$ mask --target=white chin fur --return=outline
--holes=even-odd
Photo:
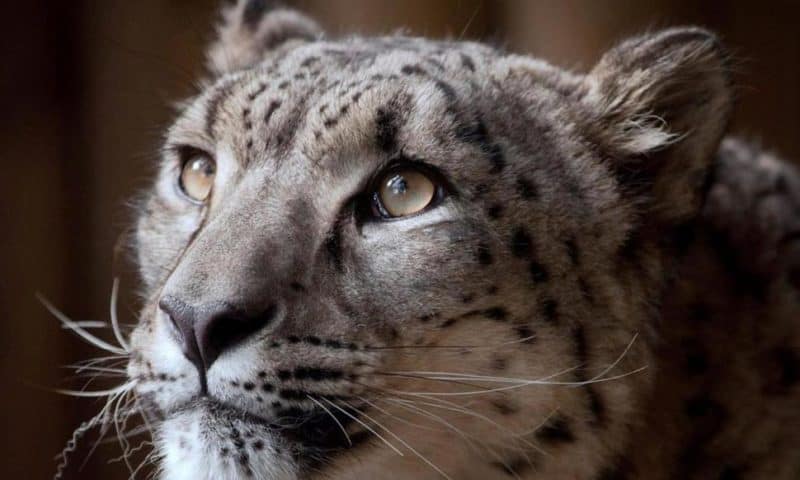
[[[278,445],[279,440],[263,426],[245,422],[234,417],[211,414],[206,406],[200,406],[191,410],[182,412],[165,421],[159,428],[156,447],[161,458],[159,467],[161,480],[293,480],[297,478],[296,467],[284,445]]]

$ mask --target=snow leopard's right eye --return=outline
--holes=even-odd
[[[211,192],[216,172],[216,165],[213,159],[207,154],[201,151],[192,149],[184,155],[179,181],[180,190],[193,202],[202,203],[206,201]]]

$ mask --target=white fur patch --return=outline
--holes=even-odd
[[[160,479],[165,480],[219,480],[248,478],[270,480],[289,480],[297,478],[296,468],[288,453],[274,433],[263,426],[251,424],[239,419],[213,413],[206,405],[202,404],[193,409],[174,416],[160,426],[157,438],[157,448],[162,455]]]

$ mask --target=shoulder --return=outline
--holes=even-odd
[[[703,222],[727,242],[729,247],[737,253],[737,260],[741,266],[762,277],[773,277],[786,274],[800,288],[800,172],[788,162],[754,144],[735,138],[726,138],[718,151],[703,213]]]

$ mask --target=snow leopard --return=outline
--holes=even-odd
[[[690,26],[648,32],[615,45],[585,72],[569,71],[530,56],[471,41],[403,36],[329,38],[307,15],[260,0],[242,0],[225,7],[208,53],[207,77],[166,132],[155,180],[139,201],[133,247],[145,294],[137,325],[129,335],[117,332],[127,363],[125,384],[112,391],[144,416],[155,447],[150,459],[162,480],[445,479],[605,480],[664,479],[800,479],[800,177],[791,164],[757,145],[728,135],[728,121],[736,102],[735,59],[713,32]]]

